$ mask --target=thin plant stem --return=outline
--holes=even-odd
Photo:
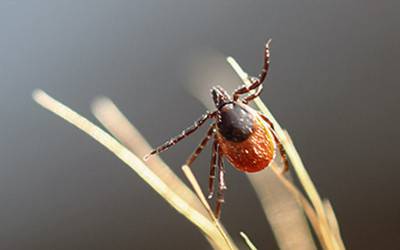
[[[124,145],[135,154],[139,156],[143,156],[152,151],[152,149],[148,142],[111,100],[105,97],[98,97],[92,104],[92,112],[102,125],[116,138]],[[156,174],[172,189],[193,207],[205,216],[209,216],[207,212],[196,195],[172,170],[162,159],[159,155],[154,155],[146,161],[146,165]]]
[[[92,111],[98,120],[118,139],[136,154],[144,155],[153,150],[141,134],[110,99],[102,97],[95,100],[92,105]],[[164,162],[158,155],[154,155],[150,159],[146,161],[147,165],[170,187],[189,203],[197,209],[203,212],[215,223],[217,228],[220,232],[230,249],[235,249],[231,244],[231,240],[222,226],[212,212],[210,207],[201,191],[200,186],[193,184],[197,182],[190,168],[183,166],[182,169],[192,185],[195,191],[195,194],[185,185]]]
[[[303,195],[294,185],[294,184],[287,179],[282,175],[281,170],[271,165],[271,169],[278,178],[283,184],[294,196],[298,202],[302,205],[303,209],[309,220],[314,230],[324,249],[329,249],[321,232],[321,230],[318,218],[313,208],[308,201]]]
[[[249,249],[250,250],[257,250],[257,249],[254,244],[253,244],[249,238],[244,232],[240,232],[240,236],[242,237]]]
[[[316,250],[317,248],[310,230],[309,224],[305,216],[303,207],[297,199],[297,193],[293,194],[282,182],[279,178],[281,174],[279,176],[273,171],[267,169],[267,170],[256,173],[247,174],[248,177],[258,196],[267,219],[275,236],[279,249],[286,250],[298,249],[311,250]],[[283,163],[277,157],[271,164],[270,168],[278,169],[282,169]],[[284,176],[288,177],[289,173]]]
[[[299,179],[303,186],[319,216],[325,217],[325,213],[321,199],[310,177],[305,169],[304,165],[294,146],[289,147],[290,142],[288,144],[286,139],[282,140],[284,147],[287,151],[289,157],[299,177]],[[274,125],[274,128],[279,138],[282,139],[286,138],[286,134],[280,125],[266,106],[261,100],[260,98],[256,98],[255,101],[256,104],[263,113],[271,120]],[[243,70],[233,57],[228,57],[227,60],[234,70],[242,80],[246,84],[250,84],[249,76]]]
[[[220,232],[214,223],[193,208],[187,203],[168,186],[135,155],[111,136],[88,120],[69,108],[40,90],[35,90],[33,93],[33,98],[38,104],[59,116],[86,133],[113,153],[133,170],[148,184],[158,193],[173,207],[187,218],[203,232],[215,249],[225,249],[229,248]],[[231,245],[235,246],[232,242]]]
[[[339,225],[335,214],[333,209],[332,205],[329,200],[324,200],[323,203],[327,214],[328,222],[337,240],[337,241],[342,249],[345,249],[345,246],[341,236]]]
[[[322,201],[308,173],[305,169],[304,165],[294,145],[291,141],[289,135],[282,129],[280,125],[266,106],[261,100],[260,98],[256,98],[255,102],[261,112],[268,116],[274,125],[275,130],[284,147],[300,181],[314,208],[315,209],[320,226],[319,228],[322,239],[321,244],[325,245],[325,249],[342,249],[331,231],[331,229],[328,224],[328,220],[326,214]],[[239,64],[232,57],[228,57],[227,60],[236,73],[245,84],[251,84],[250,79],[247,73],[243,71]]]
[[[183,171],[188,180],[191,184],[195,192],[198,196],[200,200],[208,212],[210,216],[219,230],[223,236],[227,244],[229,245],[230,249],[234,249],[232,245],[230,243],[228,236],[226,235],[224,230],[218,219],[215,216],[210,206],[205,197],[203,191],[202,193],[201,188],[189,166],[183,164],[182,169]]]

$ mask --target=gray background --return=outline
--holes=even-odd
[[[95,95],[107,95],[115,101],[152,144],[158,144],[187,126],[204,111],[204,107],[181,87],[190,82],[186,60],[201,48],[210,48],[235,57],[253,75],[260,70],[263,43],[269,36],[273,38],[271,73],[262,96],[284,126],[288,128],[321,194],[332,201],[340,222],[345,243],[349,249],[396,249],[399,244],[400,217],[398,152],[399,146],[399,74],[400,58],[399,1],[241,1],[58,1],[0,1],[0,7],[0,249],[209,249],[208,245],[197,229],[166,204],[140,178],[106,150],[73,127],[34,104],[30,95],[34,88],[40,87],[93,120],[89,106]],[[245,176],[229,167],[227,176],[230,187],[222,220],[233,235],[244,229],[261,249],[275,249],[276,245],[254,194]],[[165,160],[179,172],[179,168],[203,134],[199,133],[164,155]],[[209,154],[205,153],[194,166],[200,180],[206,182]]]

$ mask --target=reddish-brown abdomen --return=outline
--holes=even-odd
[[[253,126],[251,135],[245,140],[240,142],[227,141],[219,132],[217,138],[223,154],[232,165],[241,171],[248,172],[257,172],[267,167],[274,158],[275,154],[275,144],[273,136],[267,125],[257,117]]]

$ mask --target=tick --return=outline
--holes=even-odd
[[[219,218],[226,188],[224,177],[225,171],[224,163],[223,159],[226,158],[229,163],[240,171],[250,173],[260,171],[269,166],[274,159],[278,150],[284,163],[284,171],[288,170],[288,163],[285,151],[275,132],[272,122],[264,115],[249,106],[248,103],[260,95],[263,88],[262,84],[267,76],[270,63],[270,40],[265,44],[264,57],[264,62],[262,70],[258,77],[252,77],[250,86],[243,85],[238,87],[231,96],[221,86],[215,86],[211,89],[211,93],[216,109],[215,111],[208,111],[191,126],[184,130],[177,136],[172,138],[145,156],[145,160],[152,155],[165,151],[186,137],[193,133],[209,119],[214,119],[214,121],[210,126],[206,135],[192,154],[187,160],[186,164],[190,166],[198,156],[210,140],[213,139],[211,163],[210,168],[208,189],[209,193],[208,198],[211,199],[214,194],[214,180],[218,177],[218,183],[217,198],[215,210],[216,217]]]

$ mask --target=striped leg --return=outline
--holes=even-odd
[[[223,204],[224,202],[224,190],[228,189],[227,188],[225,184],[224,176],[225,172],[223,160],[223,156],[219,151],[218,156],[218,166],[219,178],[218,193],[216,206],[215,210],[215,214],[216,218],[219,218],[221,213],[222,202]]]
[[[215,124],[212,124],[209,128],[207,134],[203,139],[199,145],[191,155],[186,162],[186,165],[191,166],[191,165],[201,152],[211,138],[215,131]]]
[[[273,123],[264,115],[260,113],[259,114],[263,119],[265,121],[270,125],[272,134],[273,134],[275,142],[277,143],[280,153],[282,160],[284,164],[284,169],[283,167],[282,174],[283,174],[288,171],[289,167],[289,163],[287,158],[287,154],[282,144],[276,134]]]
[[[282,169],[282,174],[286,173],[289,169],[289,163],[287,158],[287,154],[283,146],[278,138],[275,133],[275,131],[273,131],[274,138],[276,143],[277,143],[280,153],[282,160],[284,164],[283,171]]]
[[[180,141],[194,132],[210,118],[215,117],[213,116],[217,113],[216,112],[210,113],[208,112],[205,114],[200,118],[196,121],[194,123],[192,126],[184,130],[177,136],[167,141],[163,144],[155,149],[144,157],[144,160],[146,160],[152,155],[160,153],[168,149],[173,146]]]
[[[240,86],[239,88],[234,91],[233,97],[234,101],[238,100],[239,96],[243,94],[245,94],[255,89],[261,85],[265,79],[267,75],[270,63],[270,50],[269,44],[270,46],[271,39],[269,39],[266,44],[265,46],[264,57],[264,64],[261,73],[253,80],[252,78],[252,83],[250,86],[244,85]]]
[[[243,103],[247,104],[248,103],[259,96],[261,93],[263,89],[263,85],[260,85],[254,93],[244,98]]]
[[[218,146],[218,142],[215,137],[212,149],[212,156],[210,165],[209,182],[209,190],[208,199],[210,199],[213,197],[214,191],[214,181],[216,177],[216,172],[217,156]]]

